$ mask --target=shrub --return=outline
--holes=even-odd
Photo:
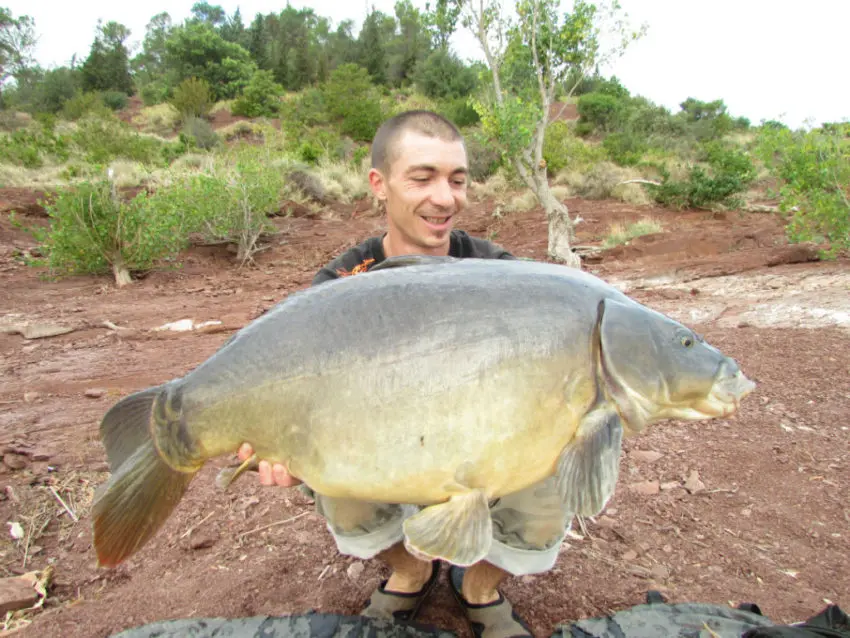
[[[646,218],[626,226],[621,223],[612,224],[609,228],[609,233],[603,243],[603,247],[607,248],[626,243],[634,238],[650,234],[661,233],[663,230],[661,223],[654,219],[650,218]]]
[[[324,99],[329,115],[337,122],[342,133],[350,136],[357,141],[371,141],[384,117],[383,109],[379,93],[372,83],[367,70],[359,65],[348,63],[338,67],[332,72],[328,81],[323,87]]]
[[[162,160],[163,140],[154,137],[139,134],[128,125],[114,118],[104,119],[93,117],[87,117],[80,121],[72,136],[74,143],[84,154],[88,162],[95,164],[105,164],[117,158],[123,158],[145,163],[152,163]]]
[[[475,90],[477,83],[477,78],[474,70],[466,65],[456,56],[448,51],[438,48],[418,63],[413,74],[413,80],[420,91],[429,98],[464,98]]]
[[[208,115],[214,102],[210,86],[206,80],[195,77],[190,77],[181,82],[174,90],[169,102],[183,120],[193,117],[203,118]]]
[[[568,166],[576,170],[584,171],[594,164],[605,159],[605,152],[597,146],[587,144],[572,134],[567,123],[562,121],[557,121],[550,124],[547,129],[544,141],[543,156],[547,163],[547,170],[550,175],[555,175]]]
[[[131,283],[131,272],[149,269],[160,259],[174,256],[186,244],[183,220],[170,209],[160,207],[143,192],[130,201],[122,201],[106,179],[92,182],[86,181],[75,187],[59,191],[54,200],[45,207],[50,219],[50,227],[35,234],[42,242],[47,264],[54,274],[103,274],[111,271],[118,287]]]
[[[117,111],[125,108],[128,102],[128,98],[127,94],[121,91],[106,91],[101,94],[101,99],[104,105],[113,111]]]
[[[473,126],[480,122],[480,116],[476,110],[472,107],[467,98],[461,97],[441,101],[435,110],[436,112],[445,117],[455,124],[459,128],[463,128]]]
[[[755,168],[749,156],[744,152],[714,143],[706,146],[706,159],[708,166],[694,165],[690,169],[687,181],[680,181],[671,177],[669,170],[665,167],[660,167],[662,181],[660,186],[652,186],[656,201],[663,205],[678,209],[690,207],[695,208],[704,208],[719,205],[731,208],[740,205],[740,198],[736,196],[745,191],[755,178],[756,174]]]
[[[190,148],[195,147],[205,150],[209,150],[218,145],[219,139],[209,122],[203,119],[195,117],[188,117],[184,124],[181,135],[185,144]]]
[[[87,115],[100,116],[102,117],[110,114],[110,110],[104,103],[101,97],[98,93],[90,92],[85,93],[77,91],[74,97],[65,102],[62,108],[61,113],[64,118],[71,121],[75,121]]]
[[[465,136],[469,177],[474,181],[480,182],[485,180],[496,172],[502,164],[502,156],[500,150],[494,146],[480,130],[468,132]]]
[[[579,97],[577,107],[580,118],[580,123],[604,132],[615,130],[621,121],[624,109],[624,101],[620,98],[611,95],[600,93],[590,93]]]
[[[756,152],[780,183],[780,209],[790,215],[786,232],[792,242],[806,241],[829,242],[830,246],[821,252],[824,257],[831,258],[840,250],[850,248],[850,124],[827,125],[820,129],[793,132],[781,125],[766,123],[759,134]]]
[[[20,128],[9,135],[0,137],[0,161],[29,168],[38,168],[44,165],[45,158],[51,157],[61,162],[68,160],[70,152],[69,140],[66,136],[56,133],[50,123],[36,123],[27,128]]]
[[[617,132],[612,133],[605,137],[602,145],[610,158],[617,164],[623,166],[634,166],[640,162],[644,152],[647,150],[647,144],[634,133]]]
[[[234,101],[231,111],[233,115],[239,115],[247,117],[276,117],[280,110],[280,97],[284,92],[283,87],[274,81],[273,72],[266,70],[257,70],[240,96]]]

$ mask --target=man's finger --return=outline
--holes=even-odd
[[[238,451],[238,459],[243,462],[249,458],[250,458],[253,453],[253,447],[248,443],[243,443],[240,447]]]
[[[279,485],[286,487],[292,487],[302,482],[289,474],[285,467],[281,464],[275,464],[273,467],[273,475],[275,482]]]

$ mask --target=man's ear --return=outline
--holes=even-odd
[[[380,202],[386,200],[385,181],[383,175],[376,169],[372,168],[369,172],[368,176],[371,188],[374,195]]]

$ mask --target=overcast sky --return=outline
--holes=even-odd
[[[796,128],[808,120],[815,122],[850,120],[850,86],[846,72],[846,30],[850,20],[850,0],[808,0],[803,4],[764,0],[620,0],[635,22],[647,22],[649,32],[610,69],[633,94],[640,94],[675,111],[688,96],[703,100],[724,99],[732,115],[749,117],[755,125],[762,119],[779,119]],[[38,35],[37,60],[44,66],[67,64],[73,54],[85,60],[99,19],[119,21],[131,29],[131,43],[141,43],[150,17],[167,10],[176,24],[188,16],[194,0],[149,0],[141,2],[116,2],[112,0],[0,0],[16,16],[27,14],[34,18]],[[317,14],[331,18],[334,25],[346,18],[354,19],[356,34],[366,12],[366,0],[291,0],[293,7],[312,7]],[[209,3],[221,5],[229,15],[239,6],[246,27],[257,13],[280,11],[286,0],[214,0]],[[463,58],[481,58],[480,50],[470,35],[462,30],[454,38],[454,48]],[[394,0],[369,0],[369,4],[382,11],[393,14]],[[417,7],[424,8],[425,0],[412,0]],[[561,6],[572,6],[567,0]]]

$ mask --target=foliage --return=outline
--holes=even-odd
[[[190,117],[185,120],[181,135],[181,140],[188,148],[199,148],[205,150],[209,150],[217,146],[219,142],[219,138],[208,121],[197,117]]]
[[[659,221],[651,218],[644,218],[627,226],[621,223],[612,224],[609,229],[609,233],[603,242],[603,247],[608,248],[626,243],[633,239],[641,236],[663,232],[663,227]]]
[[[473,130],[464,136],[467,154],[468,169],[470,178],[477,182],[482,182],[495,173],[502,164],[502,155],[499,149],[479,130]]]
[[[129,67],[129,55],[125,42],[129,37],[131,32],[127,27],[111,20],[105,24],[98,23],[97,34],[91,47],[89,55],[81,67],[82,87],[84,91],[119,91],[130,95],[133,91],[133,82]]]
[[[184,220],[179,211],[158,205],[157,199],[142,192],[130,201],[121,200],[108,180],[85,181],[74,187],[60,190],[54,200],[44,206],[50,219],[49,228],[37,234],[50,269],[55,274],[103,274],[112,271],[119,286],[129,282],[129,272],[149,270],[158,260],[174,257],[185,244]]]
[[[659,170],[663,178],[660,186],[650,186],[654,191],[655,198],[660,204],[677,209],[689,208],[706,208],[717,205],[733,208],[740,205],[740,199],[736,196],[745,191],[757,175],[751,158],[744,152],[715,142],[705,145],[705,159],[708,166],[694,165],[690,168],[687,182],[673,179],[668,169],[662,166]]]
[[[641,160],[644,153],[648,147],[646,141],[641,139],[637,134],[630,132],[615,132],[605,137],[602,145],[610,158],[619,165],[624,166],[633,166],[638,164]]]
[[[434,110],[448,119],[452,122],[459,128],[464,128],[474,126],[480,122],[480,117],[478,112],[474,107],[469,99],[461,97],[440,101]]]
[[[231,110],[232,114],[248,117],[277,117],[280,107],[280,97],[284,91],[283,87],[274,81],[274,77],[271,71],[263,70],[257,70],[242,94],[235,101]]]
[[[33,19],[29,16],[25,15],[15,18],[7,7],[0,7],[0,82],[4,82],[8,77],[15,75],[28,66],[36,42]]]
[[[356,141],[371,141],[384,118],[384,113],[379,94],[372,83],[366,69],[356,64],[345,64],[332,71],[328,81],[323,88],[323,95],[328,114],[337,122],[342,133],[349,136]]]
[[[209,84],[205,79],[197,77],[190,77],[182,81],[174,90],[169,102],[183,120],[191,117],[202,118],[208,115],[213,104],[213,95]]]
[[[237,247],[237,260],[243,265],[254,260],[253,256],[260,250],[259,241],[262,235],[274,232],[274,227],[266,215],[279,210],[281,197],[286,185],[284,171],[274,165],[266,150],[240,145],[220,159],[211,170],[186,177],[168,190],[170,206],[183,211],[191,221],[192,230],[201,234],[206,241],[235,243]]]
[[[590,145],[573,135],[568,124],[562,121],[557,121],[549,124],[543,148],[543,157],[546,162],[548,174],[553,176],[568,167],[573,170],[584,171],[605,158],[605,152],[597,146]]]
[[[119,91],[105,91],[100,95],[102,103],[112,111],[118,111],[124,109],[128,102],[128,97],[126,93]]]
[[[760,130],[755,151],[774,176],[780,180],[781,210],[790,216],[786,234],[792,242],[811,241],[830,244],[823,252],[825,257],[832,257],[840,250],[850,248],[850,124],[830,125],[808,131],[792,131],[785,127],[766,123]]]
[[[432,98],[461,98],[470,95],[476,88],[478,82],[475,72],[464,64],[456,55],[446,49],[438,49],[423,59],[417,66],[413,75],[413,79],[418,89],[425,95]]]
[[[581,123],[589,126],[585,130],[597,130],[604,132],[615,131],[622,121],[625,105],[622,98],[604,93],[589,93],[578,98],[577,107]]]
[[[66,161],[70,155],[69,140],[66,136],[57,134],[52,126],[48,123],[37,123],[27,128],[20,128],[9,135],[0,137],[0,162],[32,168],[38,168],[44,165],[45,158],[49,157],[62,162]]]
[[[114,159],[123,158],[147,164],[162,163],[163,153],[169,145],[158,138],[139,134],[132,127],[114,118],[103,118],[87,116],[80,120],[76,129],[71,136],[74,144],[82,153],[87,161],[93,164],[106,164]]]

